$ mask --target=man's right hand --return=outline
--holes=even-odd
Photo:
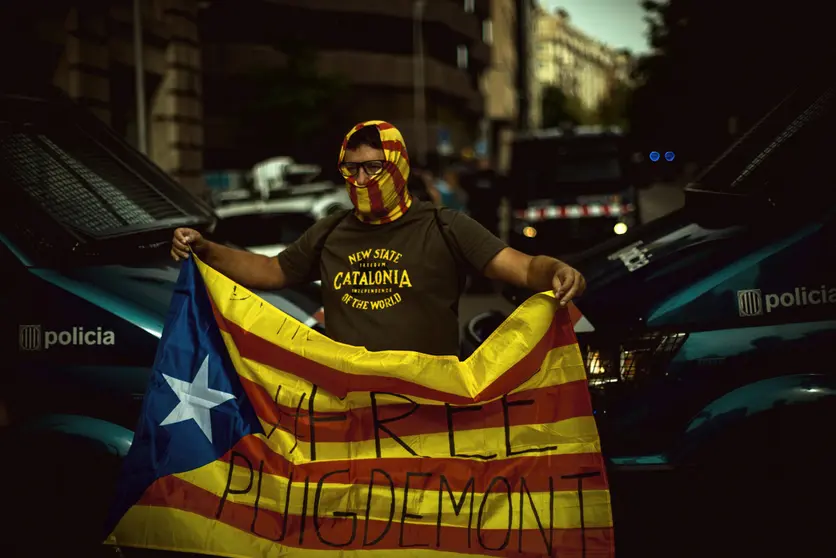
[[[174,231],[172,242],[171,255],[174,261],[178,262],[189,258],[190,251],[198,252],[207,242],[199,232],[193,229],[187,228],[179,228]]]

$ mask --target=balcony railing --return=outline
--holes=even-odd
[[[344,51],[331,52],[321,52],[319,56],[319,69],[326,73],[340,73],[346,68],[351,68],[351,81],[359,85],[377,85],[402,88],[414,88],[414,58],[410,56],[401,56]],[[432,59],[425,59],[425,82],[427,90],[434,90],[463,99],[472,106],[481,106],[481,97],[479,91],[472,83],[470,75],[465,71],[441,63]]]
[[[413,0],[270,0],[276,4],[291,6],[308,9],[313,11],[332,12],[348,12],[372,14],[376,16],[386,16],[409,19],[413,18],[414,13]],[[425,1],[424,18],[426,22],[438,22],[458,33],[475,41],[481,41],[482,34],[481,22],[477,16],[464,12],[463,3],[445,2],[437,0]]]

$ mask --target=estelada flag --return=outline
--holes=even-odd
[[[458,556],[515,556],[612,557],[614,552],[610,496],[582,360],[567,311],[548,293],[535,295],[516,310],[467,361],[402,351],[376,352],[337,343],[310,329],[193,257],[184,263],[168,315],[134,441],[126,460],[107,532],[107,544],[235,557]]]

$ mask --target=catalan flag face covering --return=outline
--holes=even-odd
[[[355,208],[355,215],[363,222],[377,225],[391,222],[401,217],[412,204],[412,198],[407,188],[407,182],[410,172],[409,158],[402,135],[393,125],[383,121],[367,121],[357,125],[345,136],[340,153],[339,164],[343,163],[346,153],[346,145],[353,134],[367,126],[376,126],[379,131],[385,158],[382,170],[371,176],[369,181],[364,185],[358,185],[356,176],[345,176],[348,193]]]

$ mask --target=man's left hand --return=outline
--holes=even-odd
[[[557,269],[552,280],[553,288],[555,294],[555,298],[559,300],[561,306],[565,306],[574,298],[582,295],[586,287],[586,282],[582,274],[567,264],[561,264]]]

